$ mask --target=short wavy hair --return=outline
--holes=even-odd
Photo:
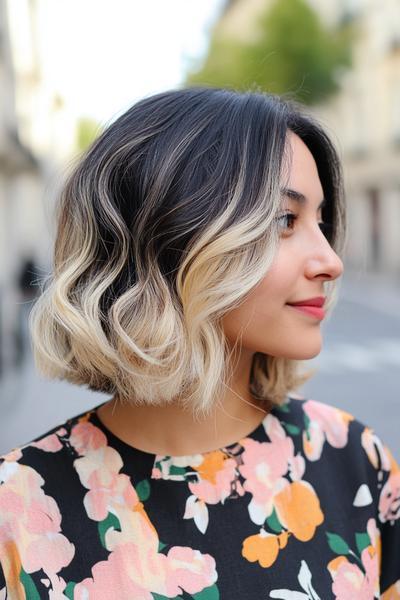
[[[226,312],[239,305],[268,272],[279,245],[278,214],[282,207],[282,178],[290,161],[287,140],[288,129],[302,138],[315,159],[326,202],[322,216],[330,226],[327,235],[331,245],[339,255],[343,252],[345,236],[345,205],[341,165],[335,147],[319,123],[292,100],[259,91],[239,91],[205,86],[166,91],[140,100],[107,127],[74,166],[63,187],[56,208],[56,232],[53,269],[41,284],[41,293],[30,314],[30,327],[35,363],[41,375],[87,386],[92,390],[116,395],[119,400],[160,406],[177,400],[197,412],[208,413],[228,384],[230,353],[220,320]],[[299,361],[254,352],[249,384],[251,392],[261,404],[281,403],[287,394],[310,378],[310,372],[301,374]],[[335,282],[328,282],[328,312],[335,302]]]

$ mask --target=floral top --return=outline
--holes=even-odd
[[[15,449],[0,460],[0,599],[155,600],[263,600],[269,598],[295,600],[339,600],[400,599],[400,467],[374,431],[343,410],[312,400],[288,396],[282,407],[275,406],[254,431],[236,443],[207,453],[175,457],[148,453],[125,444],[104,427],[94,409],[77,416],[25,446]]]

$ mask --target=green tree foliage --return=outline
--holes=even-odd
[[[199,71],[190,70],[185,81],[189,85],[204,85],[231,87],[238,89],[260,88],[272,93],[285,94],[305,104],[313,104],[318,103],[337,91],[339,87],[338,78],[341,71],[351,66],[351,48],[355,33],[354,24],[344,21],[334,29],[328,29],[305,0],[275,0],[261,16],[255,24],[255,39],[247,44],[241,43],[234,39],[227,39],[215,33],[212,37],[208,54],[203,66]]]
[[[88,117],[83,117],[78,120],[77,124],[76,133],[76,144],[78,151],[83,152],[94,140],[101,132],[101,127],[99,126],[98,122]]]

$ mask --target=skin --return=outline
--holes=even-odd
[[[98,410],[98,416],[107,428],[126,443],[145,452],[174,456],[202,453],[229,445],[251,433],[261,422],[267,413],[257,405],[248,388],[252,356],[256,352],[299,360],[311,359],[320,353],[322,344],[321,321],[290,307],[288,303],[319,296],[325,296],[323,283],[340,277],[343,271],[343,262],[331,247],[319,225],[322,221],[320,205],[323,198],[323,190],[314,159],[304,142],[296,135],[289,131],[288,138],[292,154],[286,187],[301,193],[307,198],[307,202],[301,205],[293,199],[283,196],[282,215],[290,211],[298,216],[294,224],[286,219],[281,220],[282,233],[279,250],[272,266],[260,284],[253,289],[242,304],[225,315],[222,322],[225,334],[231,348],[241,334],[241,343],[232,357],[235,370],[223,397],[219,398],[212,413],[202,420],[196,420],[190,411],[185,411],[178,405],[160,407],[121,405],[113,398]]]

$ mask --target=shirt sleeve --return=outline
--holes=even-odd
[[[386,600],[400,598],[400,467],[389,448],[381,441],[379,437],[375,435],[375,444],[377,451],[377,484],[378,490],[377,527],[380,532],[381,569],[380,578],[381,599]]]

